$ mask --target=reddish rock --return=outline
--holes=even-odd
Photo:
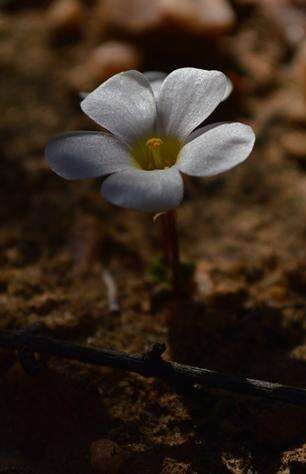
[[[81,32],[84,21],[84,17],[85,13],[83,5],[77,0],[58,0],[53,2],[47,12],[47,21],[50,32],[54,35],[66,36],[77,34]]]
[[[193,33],[214,34],[226,32],[234,25],[235,17],[233,10],[227,1],[228,0],[197,0],[193,2],[186,0],[162,0],[161,5],[163,16],[165,20],[169,19],[178,26]]]
[[[91,51],[85,64],[75,69],[73,73],[72,80],[74,86],[79,90],[91,90],[104,81],[113,75],[126,70],[135,69],[139,69],[141,61],[141,56],[139,50],[134,46],[125,42],[113,41],[108,41]]]
[[[160,0],[105,0],[104,4],[105,6],[105,14],[109,25],[121,30],[122,30],[135,34],[142,33],[159,25],[160,19]]]
[[[183,462],[180,462],[174,459],[170,458],[165,458],[164,462],[163,462],[161,474],[190,474],[193,472],[191,464]]]
[[[305,132],[301,131],[289,131],[283,135],[281,139],[282,144],[285,152],[287,156],[297,159],[301,164],[306,165],[306,136]]]
[[[299,92],[302,93],[301,94],[305,105],[306,93],[306,38],[300,45],[298,49],[295,57],[293,63],[292,78],[296,85]]]
[[[242,5],[249,5],[258,7],[269,19],[273,23],[278,27],[280,32],[287,42],[292,45],[297,45],[302,41],[305,36],[306,30],[306,15],[304,6],[302,2],[290,0],[236,0],[236,2]]]
[[[173,25],[180,29],[203,34],[224,32],[231,28],[235,21],[235,15],[233,10],[227,0],[195,0],[191,2],[188,0],[152,0],[148,3],[147,0],[105,0],[105,13],[109,25],[132,34],[141,34],[159,28],[165,28],[170,25]]]

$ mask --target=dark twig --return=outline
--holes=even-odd
[[[19,360],[20,363],[22,367],[28,374],[29,375],[34,377],[38,375],[41,369],[41,365],[33,353],[31,353],[28,349],[23,348],[19,349],[18,349],[17,353]]]
[[[144,360],[148,361],[161,362],[163,353],[166,351],[166,345],[163,343],[153,343],[155,344],[151,344],[143,355]]]
[[[40,371],[41,367],[41,362],[37,359],[36,355],[31,352],[27,346],[17,348],[17,354],[20,363],[22,367],[29,375],[34,377],[38,375]],[[35,324],[28,327],[21,331],[20,332],[24,334],[39,334],[42,330],[42,326],[39,324]]]
[[[145,354],[131,354],[110,350],[93,348],[65,341],[60,341],[45,337],[34,335],[25,331],[13,331],[1,330],[0,335],[0,346],[17,350],[25,348],[32,353],[39,353],[68,359],[99,366],[105,366],[130,371],[146,376],[160,377],[172,382],[178,382],[182,385],[188,384],[192,386],[201,385],[215,389],[219,389],[254,396],[267,398],[297,405],[306,405],[306,390],[274,383],[246,378],[227,375],[211,370],[166,361],[161,358],[164,349],[163,345],[157,344],[156,349],[152,348]]]

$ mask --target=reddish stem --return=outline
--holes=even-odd
[[[163,242],[164,260],[166,265],[171,266],[172,257],[171,254],[171,245],[170,238],[168,221],[165,213],[164,213],[160,215],[161,227],[161,237]]]
[[[174,294],[178,300],[181,296],[180,279],[180,261],[178,240],[176,226],[176,213],[174,210],[170,210],[161,215],[162,225],[162,230],[165,252],[165,259],[171,270],[172,284]]]

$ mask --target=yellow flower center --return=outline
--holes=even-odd
[[[174,137],[166,137],[151,137],[147,139],[144,139],[136,143],[132,150],[132,155],[136,166],[144,170],[166,169],[172,166],[176,163],[182,145],[178,139]]]

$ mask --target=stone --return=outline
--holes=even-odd
[[[141,55],[138,48],[126,42],[114,41],[110,40],[102,44],[91,51],[85,64],[76,68],[72,74],[72,85],[79,91],[91,91],[101,83],[113,75],[126,70],[135,69],[139,69],[141,62]]]
[[[166,457],[163,462],[161,474],[190,474],[193,472],[191,464],[183,462],[180,462],[174,459],[167,457]]]
[[[293,62],[292,73],[292,78],[298,90],[301,94],[301,98],[305,106],[306,92],[306,39],[300,43],[299,48],[298,48]]]
[[[278,27],[280,32],[287,42],[288,44],[293,46],[297,45],[305,38],[306,28],[306,18],[305,9],[303,3],[301,2],[290,0],[238,0],[238,3],[245,5],[255,6],[261,9],[261,10],[268,19]]]
[[[206,34],[226,32],[235,24],[235,13],[227,0],[194,0],[191,2],[188,0],[152,0],[148,3],[147,0],[105,0],[106,7],[105,12],[109,25],[121,31],[136,35],[146,33],[149,31],[161,28],[165,29],[169,26],[174,26],[179,30],[186,30],[196,34]]]
[[[104,0],[104,11],[109,25],[119,30],[134,34],[141,34],[156,27],[160,22],[161,18],[160,11],[160,0]]]
[[[286,154],[289,158],[293,158],[297,160],[299,164],[303,166],[303,169],[306,165],[306,135],[304,131],[287,131],[282,137],[281,142],[284,150]]]
[[[57,0],[51,4],[47,12],[47,21],[50,32],[54,37],[54,39],[58,39],[56,37],[58,34],[60,37],[67,36],[73,36],[81,33],[82,27],[83,26],[85,13],[83,5],[77,0]]]
[[[161,0],[162,14],[165,21],[170,20],[179,27],[192,33],[199,34],[217,34],[224,33],[231,29],[235,22],[235,15],[233,10],[227,1],[228,0],[197,0],[193,2],[186,0]]]

